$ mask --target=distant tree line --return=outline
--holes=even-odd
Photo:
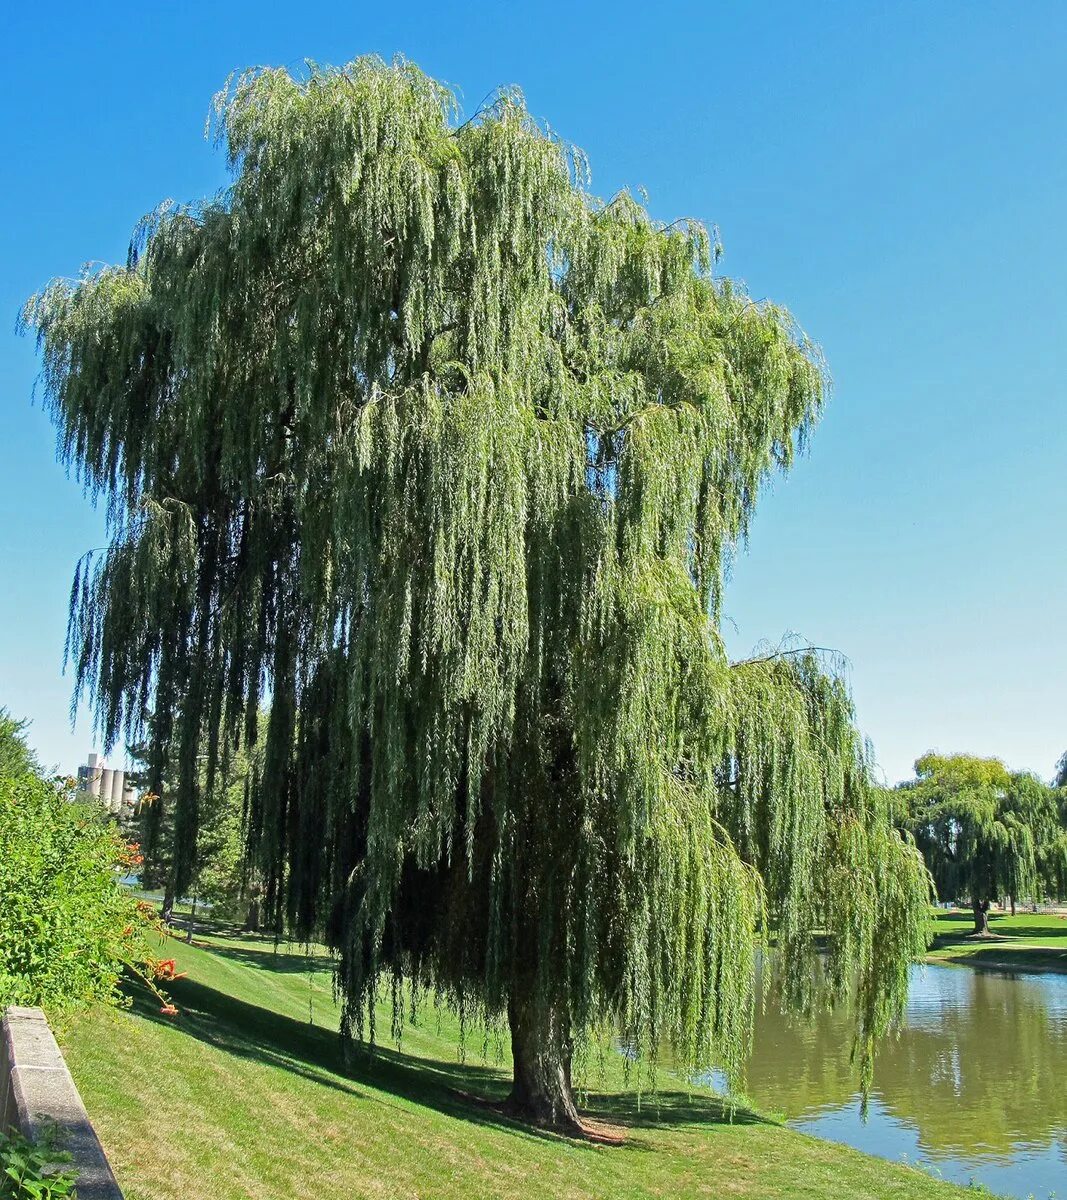
[[[961,754],[945,755],[928,753],[915,762],[915,778],[896,788],[898,822],[912,834],[923,856],[941,898],[968,902],[973,909],[976,935],[989,935],[989,908],[995,900],[1010,903],[1013,914],[1018,900],[1067,896],[1067,754],[1061,759],[1051,785],[1029,772],[1011,771],[998,759]]]

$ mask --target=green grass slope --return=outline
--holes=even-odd
[[[672,1091],[668,1079],[656,1099],[638,1102],[625,1092],[592,1095],[588,1107],[599,1118],[628,1128],[623,1145],[582,1144],[512,1123],[469,1096],[503,1097],[507,1086],[505,1064],[458,1061],[453,1027],[439,1028],[433,1015],[404,1035],[402,1051],[389,1050],[346,1071],[341,1059],[328,963],[297,953],[274,953],[270,942],[250,937],[209,936],[190,946],[174,942],[172,952],[189,976],[172,986],[181,1017],[169,1020],[143,998],[129,1011],[85,1014],[62,1032],[66,1057],[128,1200],[345,1200],[354,1197],[424,1198],[631,1197],[777,1197],[795,1199],[945,1200],[965,1192],[911,1170],[793,1132],[777,1123],[741,1112],[730,1123],[713,1096]]]
[[[930,961],[963,963],[967,965],[1010,969],[1067,972],[1067,914],[1018,912],[1014,917],[1007,913],[990,913],[990,938],[973,939],[973,916],[968,910],[955,910],[935,914],[935,939],[928,957]]]

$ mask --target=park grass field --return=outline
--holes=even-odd
[[[340,1053],[329,965],[324,958],[280,950],[258,936],[200,935],[191,947],[175,940],[168,951],[189,975],[172,986],[180,1017],[167,1019],[144,995],[127,1011],[97,1011],[75,1019],[62,1030],[63,1049],[128,1200],[340,1200],[352,1197],[493,1198],[560,1197],[779,1197],[794,1200],[941,1200],[971,1194],[910,1169],[806,1136],[749,1112],[736,1112],[732,1121],[711,1093],[687,1093],[663,1078],[657,1097],[637,1098],[614,1084],[619,1063],[606,1066],[604,1092],[588,1097],[589,1114],[626,1130],[624,1144],[612,1146],[578,1142],[512,1123],[470,1097],[501,1098],[507,1090],[505,1063],[477,1053],[460,1063],[454,1026],[429,1013],[419,1027],[405,1031],[401,1051],[391,1048],[346,1070]]]
[[[969,936],[973,928],[973,918],[968,910],[938,912],[934,918],[935,938],[928,956],[929,961],[957,963],[982,967],[1025,970],[1049,970],[1067,972],[1067,914],[1018,912],[1014,917],[1007,913],[990,913],[991,939],[974,939]]]

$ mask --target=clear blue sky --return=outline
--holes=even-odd
[[[47,761],[71,768],[91,745],[87,720],[68,728],[69,680],[60,675],[67,592],[76,556],[102,541],[102,521],[54,463],[53,432],[30,398],[36,365],[33,347],[11,331],[21,301],[54,274],[73,275],[86,260],[122,260],[134,221],[164,198],[201,198],[225,182],[221,157],[201,136],[210,97],[234,68],[401,52],[462,90],[469,111],[497,84],[519,82],[535,112],[590,154],[596,191],[645,186],[657,216],[696,215],[721,227],[727,272],[788,306],[825,351],[835,382],[833,399],[808,457],[766,497],[726,598],[734,654],[791,631],[848,655],[860,719],[892,781],[926,748],[995,754],[1046,776],[1067,744],[1064,367],[1067,356],[1067,70],[1067,2],[1005,2],[613,5],[257,3],[15,5],[0,20],[0,163],[0,395],[4,404],[0,466],[0,703],[32,719],[32,735]]]

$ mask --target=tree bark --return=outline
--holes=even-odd
[[[584,1134],[573,1097],[571,1074],[572,1042],[569,1020],[558,1006],[544,1006],[527,997],[513,995],[508,1005],[513,1057],[513,1088],[505,1107],[511,1114],[537,1125],[572,1134]]]
[[[175,895],[173,885],[169,882],[166,886],[161,911],[161,918],[165,924],[170,925],[173,919],[173,912],[175,901]]]
[[[976,898],[973,902],[973,911],[975,926],[972,936],[990,936],[989,918],[990,900],[980,901]]]
[[[1016,914],[1016,899],[1013,894],[1010,898],[1010,903],[1011,915],[1014,917]]]

